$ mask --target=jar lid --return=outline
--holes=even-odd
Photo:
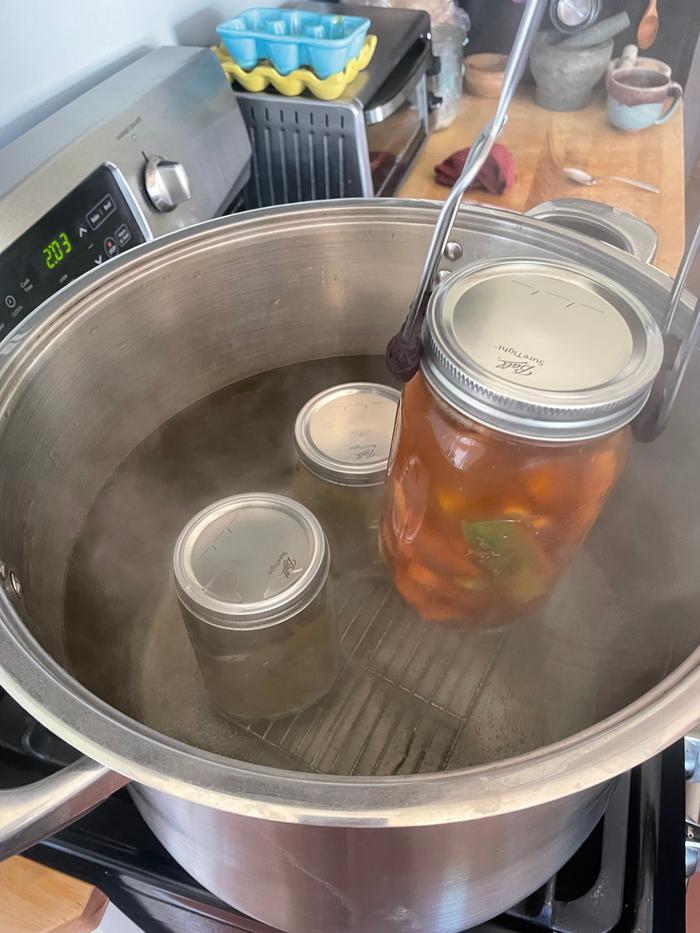
[[[571,263],[534,259],[507,259],[473,265],[448,278],[431,296],[424,325],[421,370],[429,383],[443,399],[474,420],[514,436],[545,441],[583,440],[606,434],[630,422],[644,405],[663,358],[663,340],[656,322],[645,306],[630,292],[607,277]]]
[[[379,485],[385,480],[397,408],[400,400],[399,390],[376,383],[357,382],[336,386],[323,391],[308,401],[300,411],[295,424],[295,441],[300,461],[314,474],[325,480],[345,485]]]
[[[310,511],[292,499],[272,494],[245,494],[230,497],[214,503],[193,517],[181,532],[174,549],[173,567],[176,592],[184,606],[203,621],[222,627],[239,628],[258,628],[288,619],[309,604],[322,588],[329,572],[329,550],[321,525]]]

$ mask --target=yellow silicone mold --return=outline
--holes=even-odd
[[[369,63],[374,53],[378,38],[373,35],[368,35],[362,50],[358,56],[350,60],[343,71],[321,80],[309,67],[300,68],[285,76],[281,75],[269,64],[259,64],[249,71],[245,71],[231,58],[226,50],[221,46],[212,48],[228,77],[235,80],[248,91],[255,92],[263,91],[271,84],[280,93],[286,96],[298,96],[308,89],[317,99],[334,100],[341,96],[347,87]]]

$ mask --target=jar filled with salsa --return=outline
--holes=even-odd
[[[629,423],[644,405],[663,358],[662,336],[651,314],[636,297],[607,278],[569,263],[525,259],[495,261],[473,266],[449,278],[432,295],[423,329],[423,354],[419,372],[404,388],[388,471],[380,544],[399,592],[426,620],[497,625],[533,614],[546,600],[592,525],[623,468],[629,447]]]

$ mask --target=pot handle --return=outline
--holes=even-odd
[[[579,198],[562,198],[542,202],[528,209],[524,214],[569,229],[578,230],[572,222],[579,221],[590,226],[590,232],[581,230],[592,238],[607,242],[605,234],[613,234],[625,244],[620,248],[645,262],[651,263],[655,257],[658,243],[658,236],[654,228],[644,220],[633,214],[600,202]]]
[[[85,756],[60,771],[29,785],[17,788],[0,790],[0,860],[20,852],[64,828],[97,805],[127,783],[128,779]]]
[[[700,864],[699,860],[700,848],[700,826],[693,820],[686,818],[685,823],[685,867],[686,881],[696,873]]]

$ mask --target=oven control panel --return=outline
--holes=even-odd
[[[144,237],[111,169],[104,164],[98,168],[0,254],[0,340],[21,320],[64,285],[110,258],[144,241]]]
[[[0,344],[24,318],[73,280],[138,244],[226,213],[234,205],[248,180],[251,152],[250,142],[236,98],[216,56],[208,49],[165,46],[149,52],[67,104],[0,150]]]

